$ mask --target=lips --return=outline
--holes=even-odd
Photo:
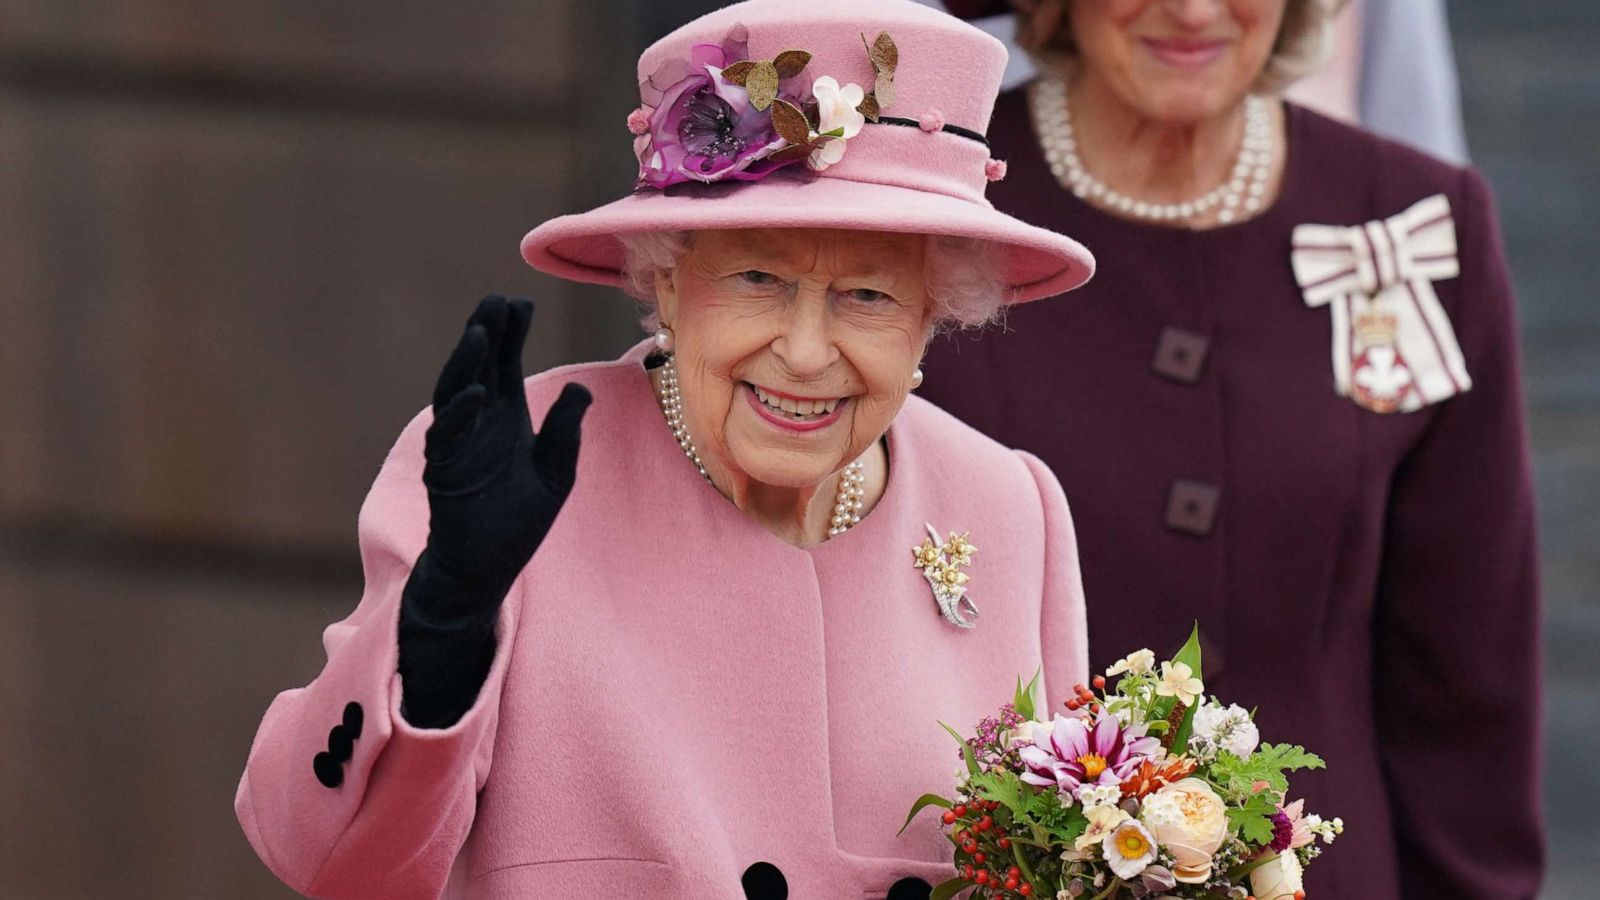
[[[1228,42],[1224,40],[1163,39],[1146,38],[1141,42],[1157,59],[1167,64],[1186,69],[1198,69],[1210,64],[1219,58],[1228,47]]]
[[[787,431],[798,432],[814,431],[828,426],[839,420],[849,401],[850,397],[826,398],[813,397],[809,398],[786,394],[746,382],[742,384],[745,395],[751,407],[766,421]]]

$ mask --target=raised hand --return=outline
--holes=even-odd
[[[550,529],[573,486],[580,441],[580,424],[592,397],[583,386],[568,383],[548,412],[537,436],[532,430],[524,390],[521,356],[533,311],[532,302],[490,295],[482,300],[470,318],[461,339],[439,376],[433,399],[435,420],[426,433],[424,479],[430,510],[430,535],[412,581],[425,580],[426,604],[430,617],[480,616],[495,611]]]

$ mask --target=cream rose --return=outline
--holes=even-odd
[[[1160,844],[1172,854],[1175,862],[1174,875],[1180,883],[1202,884],[1210,877],[1213,857],[1226,838],[1228,826],[1225,803],[1205,781],[1195,778],[1187,778],[1162,788],[1146,800],[1141,813],[1142,820]]]
[[[1253,896],[1260,900],[1290,900],[1303,890],[1303,870],[1298,858],[1293,852],[1283,852],[1275,859],[1253,870],[1249,877]]]
[[[1019,742],[1038,743],[1037,736],[1048,735],[1053,723],[1025,720],[1007,732],[1003,741],[1003,745],[1009,747]]]

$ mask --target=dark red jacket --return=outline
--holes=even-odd
[[[1297,107],[1289,107],[1287,171],[1280,200],[1256,220],[1200,233],[1133,223],[1099,212],[1060,188],[1040,153],[1021,90],[1003,94],[988,134],[1010,173],[988,191],[998,209],[1081,240],[1096,254],[1099,273],[1079,292],[1013,309],[1005,329],[935,341],[921,393],[1002,442],[1040,455],[1064,485],[1079,534],[1093,661],[1099,667],[1140,646],[1171,653],[1197,618],[1204,630],[1208,690],[1258,712],[1263,740],[1304,744],[1326,757],[1329,769],[1293,780],[1309,811],[1344,818],[1348,831],[1309,872],[1309,895],[1339,898],[1527,898],[1535,895],[1543,867],[1539,743],[1540,649],[1535,531],[1512,296],[1490,191],[1481,177]],[[1438,192],[1451,203],[1459,246],[1460,276],[1435,283],[1474,380],[1470,391],[1407,414],[1375,414],[1334,393],[1329,309],[1306,306],[1290,266],[1290,233],[1298,223],[1351,225],[1391,216]]]

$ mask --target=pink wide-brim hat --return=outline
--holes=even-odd
[[[678,184],[665,189],[645,188],[588,212],[551,219],[531,231],[520,244],[525,261],[541,271],[579,282],[624,286],[625,253],[618,235],[739,228],[817,228],[957,236],[985,240],[1001,247],[1007,302],[1023,302],[1066,292],[1086,282],[1095,268],[1092,255],[1079,242],[996,211],[983,195],[990,179],[1004,173],[984,139],[1008,56],[1002,42],[952,16],[910,0],[748,0],[708,14],[672,32],[646,50],[637,65],[641,83],[670,59],[688,59],[694,45],[719,44],[738,25],[748,30],[748,59],[768,61],[789,48],[809,51],[813,57],[796,81],[828,76],[872,90],[876,74],[864,43],[887,31],[898,49],[894,98],[881,114],[891,121],[869,122],[846,145],[841,161],[815,172],[803,160],[757,180]],[[634,139],[618,114],[618,141]]]

